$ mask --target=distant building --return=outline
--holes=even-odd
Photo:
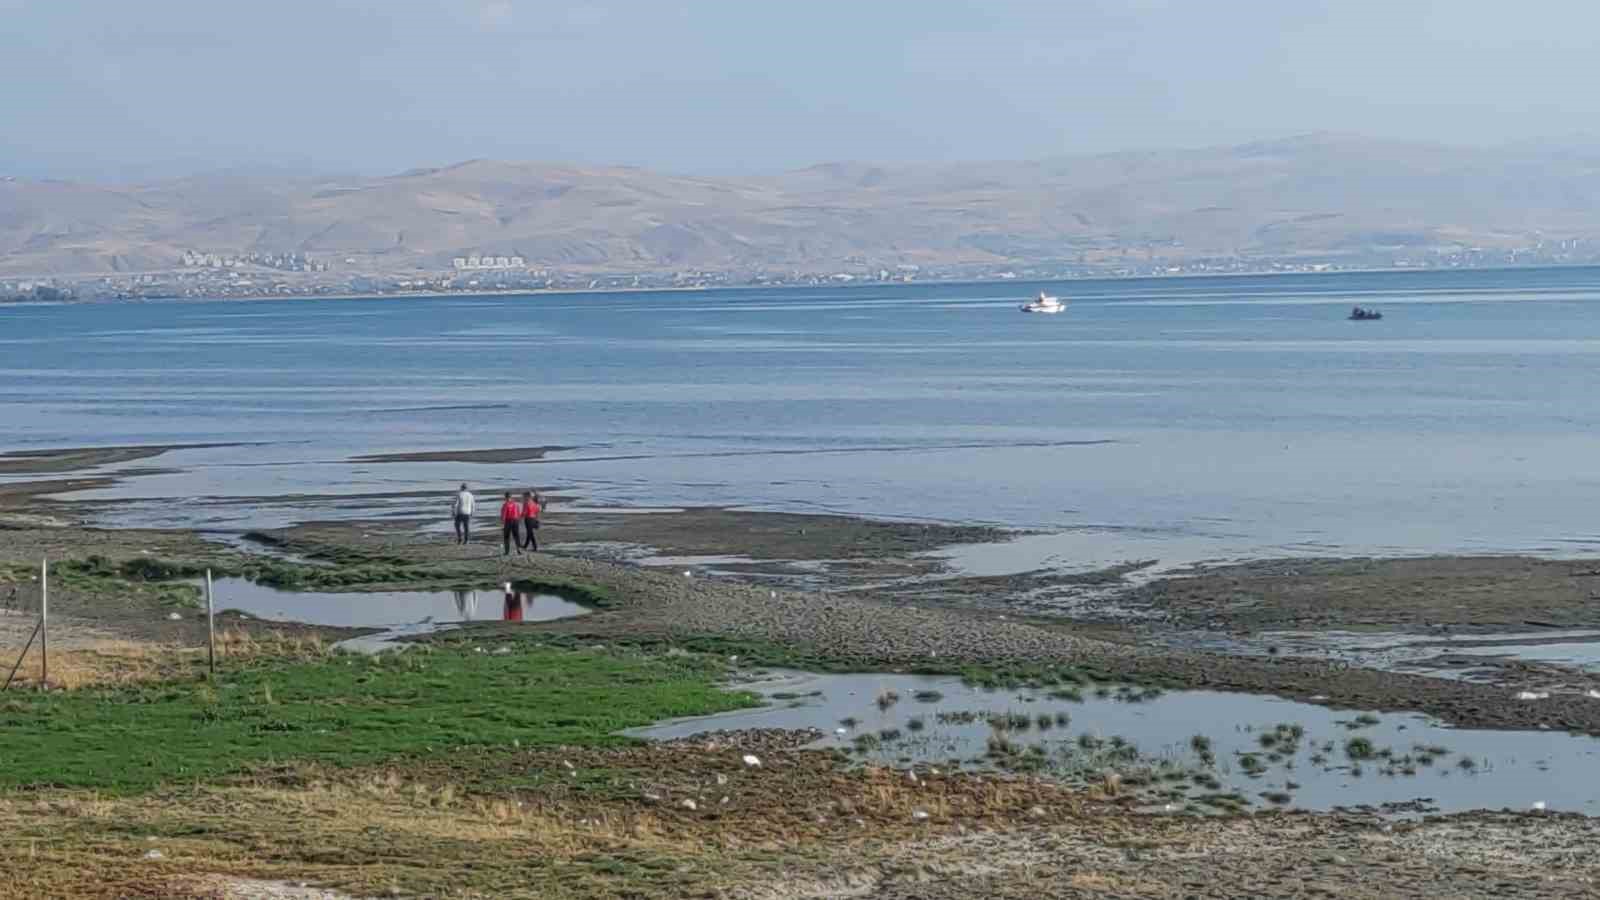
[[[452,261],[453,268],[459,271],[467,268],[468,264],[468,259],[464,257],[454,257]]]

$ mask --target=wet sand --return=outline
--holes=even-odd
[[[65,448],[34,451],[17,451],[0,454],[0,475],[68,473],[101,466],[152,458],[175,450],[226,447],[239,445],[224,443],[184,444]]]
[[[403,452],[362,455],[351,458],[350,462],[377,463],[420,462],[452,462],[489,464],[526,462],[542,460],[550,453],[579,449],[573,446],[553,445],[527,447]]]

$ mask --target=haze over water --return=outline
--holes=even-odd
[[[1291,553],[1592,552],[1600,541],[1600,378],[1600,269],[1567,269],[1071,282],[1044,286],[1071,302],[1060,316],[1023,315],[1015,307],[1040,285],[999,284],[321,301],[177,302],[0,307],[0,450],[108,444],[252,442],[254,446],[184,450],[131,466],[180,469],[69,497],[160,501],[105,509],[107,522],[244,528],[308,518],[444,509],[451,486],[464,479],[489,490],[531,484],[595,503],[645,505],[723,504],[1067,529],[1066,537],[1021,542],[1008,566],[1048,559],[1073,565],[1136,557],[1178,560]],[[538,464],[355,463],[360,453],[547,445],[575,446]],[[228,502],[226,498],[305,493],[346,494],[436,489],[439,499],[356,500],[339,508]],[[1384,310],[1383,322],[1345,321],[1356,303]]]

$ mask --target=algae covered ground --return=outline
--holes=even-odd
[[[82,787],[122,792],[153,787],[169,780],[224,776],[267,761],[310,760],[336,765],[352,765],[426,754],[554,745],[611,746],[623,741],[614,732],[672,717],[720,712],[754,702],[749,696],[718,689],[713,683],[722,670],[706,658],[502,645],[495,652],[465,644],[447,644],[374,657],[335,653],[317,660],[253,661],[215,679],[10,695],[0,708],[0,785]]]

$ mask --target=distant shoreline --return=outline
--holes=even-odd
[[[355,292],[297,294],[267,294],[236,297],[214,296],[177,296],[112,299],[104,298],[37,301],[27,300],[0,300],[0,309],[11,307],[134,303],[201,302],[251,302],[281,300],[335,300],[442,299],[513,296],[583,296],[601,294],[674,293],[799,290],[849,291],[869,288],[935,286],[1046,285],[1076,283],[1148,281],[1161,282],[1239,278],[1337,277],[1341,275],[1474,273],[1560,271],[1588,269],[1600,270],[1600,263],[1521,265],[1449,268],[1378,267],[1299,272],[1208,272],[1169,274],[1071,276],[1040,279],[1004,279],[992,278],[826,284],[734,285],[535,289],[524,288],[462,291],[430,291],[381,293]]]

